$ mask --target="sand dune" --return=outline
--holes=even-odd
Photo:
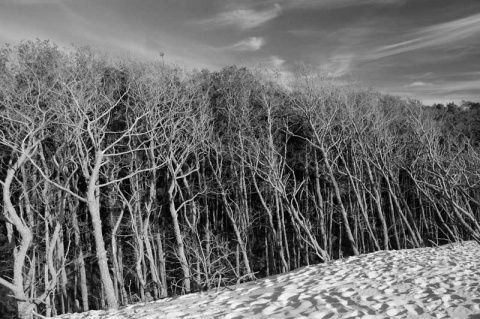
[[[217,292],[193,294],[171,298],[149,303],[132,305],[117,311],[92,311],[85,313],[60,316],[68,319],[87,318],[136,318],[140,319],[167,318],[329,318],[440,318],[480,318],[480,245],[474,242],[465,242],[440,247],[395,251],[383,251],[361,256],[301,268],[291,272],[239,285]]]

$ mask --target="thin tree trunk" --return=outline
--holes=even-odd
[[[82,308],[84,312],[89,311],[88,292],[87,282],[86,277],[86,272],[83,251],[81,243],[80,234],[80,229],[78,224],[78,220],[77,211],[79,207],[78,202],[74,204],[70,202],[70,210],[72,218],[72,223],[74,231],[74,235],[75,247],[77,247],[76,265],[78,268],[80,275],[80,286],[82,302]]]
[[[156,242],[158,251],[159,271],[161,283],[162,283],[161,288],[160,296],[162,297],[166,297],[168,295],[167,290],[166,274],[165,259],[165,255],[163,247],[162,238],[160,231],[159,230],[156,234]]]
[[[178,256],[181,266],[183,274],[183,287],[186,293],[190,293],[191,289],[191,276],[189,267],[184,248],[183,238],[178,220],[178,213],[177,209],[175,205],[175,198],[174,194],[176,190],[176,184],[175,175],[170,178],[172,178],[168,192],[169,198],[169,210],[172,218],[175,237],[177,245],[177,252]]]
[[[320,174],[318,161],[317,157],[317,153],[314,149],[315,176],[315,181],[316,207],[318,211],[319,225],[322,241],[322,245],[325,250],[328,248],[327,243],[327,234],[325,222],[324,200],[321,192],[320,179]]]
[[[330,164],[327,153],[323,145],[319,145],[320,150],[326,166],[329,177],[334,189],[334,194],[337,200],[340,207],[340,210],[346,234],[348,239],[354,255],[359,255],[359,252],[349,225],[348,215],[346,210],[344,206],[337,180],[335,176],[332,168]]]
[[[111,223],[113,224],[111,236],[112,253],[112,257],[114,272],[114,277],[118,284],[118,288],[120,296],[120,301],[122,305],[128,305],[128,297],[126,292],[123,272],[119,264],[120,255],[119,253],[117,237],[118,228],[119,228],[123,217],[125,208],[122,207],[116,221],[114,219],[112,210],[110,210]]]
[[[65,266],[67,256],[65,256],[64,237],[64,233],[61,228],[57,243],[57,262],[60,268],[60,282],[59,280],[61,295],[62,309],[62,313],[71,313],[71,305],[70,305],[67,293],[67,287],[68,281]],[[65,218],[66,197],[66,193],[60,190],[57,197],[60,202],[58,217],[60,221],[60,228],[63,223]]]
[[[401,207],[398,199],[393,190],[390,182],[388,176],[385,177],[385,178],[387,185],[392,201],[401,217],[405,226],[410,234],[412,239],[415,246],[416,247],[420,247],[420,243],[417,238],[417,234],[413,229],[407,219]]]
[[[388,229],[384,213],[382,209],[381,198],[379,190],[379,185],[374,180],[372,171],[369,162],[365,160],[365,165],[367,169],[367,175],[369,179],[371,186],[373,189],[373,198],[376,205],[376,209],[380,222],[382,228],[383,240],[383,246],[384,250],[389,250],[389,242]]]
[[[250,266],[246,246],[243,240],[239,229],[232,209],[229,203],[226,195],[226,191],[223,186],[223,184],[220,178],[216,169],[220,169],[214,167],[212,162],[209,160],[211,168],[212,168],[214,177],[220,190],[220,194],[228,217],[230,221],[239,246],[240,246],[241,252],[243,258],[245,270],[247,278],[253,278],[252,272]]]
[[[282,265],[283,270],[289,269],[288,264],[285,258],[283,243],[282,236],[277,235],[277,230],[276,232],[275,226],[273,222],[273,216],[272,212],[259,188],[256,178],[252,171],[252,180],[256,191],[262,205],[264,209],[267,214],[269,225],[268,229],[271,234],[270,236],[274,239],[273,242],[274,247],[278,247],[278,251]],[[281,222],[280,220],[280,216],[277,217],[278,231],[282,232]],[[274,264],[273,259],[270,263],[272,273],[276,271],[273,269]],[[274,258],[273,251],[270,255],[270,258]]]
[[[345,164],[345,169],[349,178],[351,187],[353,187],[353,190],[355,194],[360,211],[362,213],[364,220],[366,224],[367,230],[370,236],[371,240],[372,240],[377,251],[381,250],[380,246],[372,228],[369,219],[365,206],[363,202],[363,197],[360,191],[360,188],[358,184],[354,179],[354,177],[348,168],[346,161],[342,158]]]
[[[154,298],[158,300],[160,294],[159,289],[161,290],[162,284],[161,280],[159,277],[159,272],[156,266],[156,263],[154,258],[151,244],[150,239],[150,235],[149,230],[150,228],[149,217],[144,219],[143,237],[146,251],[146,255],[149,262],[149,267],[153,282],[155,283],[154,292]]]

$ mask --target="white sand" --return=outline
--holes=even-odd
[[[65,315],[61,317],[70,319],[85,318],[140,318],[144,319],[165,318],[353,318],[480,318],[480,245],[474,242],[464,242],[440,247],[386,252],[384,251],[313,266],[304,267],[288,273],[246,283],[217,292],[191,294],[144,304],[131,305],[118,311],[92,311],[80,314]]]

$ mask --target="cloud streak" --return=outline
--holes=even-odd
[[[480,35],[480,14],[476,14],[471,16],[421,29],[412,33],[411,35],[412,39],[402,42],[390,45],[383,46],[375,50],[370,57],[370,59],[377,59],[399,54],[421,49],[448,44],[463,39],[465,39]]]
[[[320,0],[298,0],[294,1],[289,1],[288,4],[289,7],[300,8],[330,8],[332,9],[337,8],[341,8],[357,6],[370,5],[383,5],[402,4],[406,2],[406,0]]]
[[[258,51],[265,43],[264,39],[261,37],[250,37],[250,38],[240,41],[236,43],[229,47],[229,49],[233,50],[248,51]]]
[[[220,26],[232,25],[237,27],[241,29],[249,29],[257,27],[275,18],[281,14],[282,10],[279,4],[275,4],[272,8],[265,10],[260,11],[256,11],[252,9],[238,9],[220,13],[215,17],[211,19],[204,20],[203,23],[207,25]]]
[[[278,56],[274,55],[275,56],[270,56],[268,60],[268,63],[274,67],[274,68],[278,68],[282,67],[282,66],[286,61]]]
[[[459,93],[468,91],[475,92],[479,93],[480,84],[480,80],[472,80],[468,81],[452,81],[444,82],[436,84],[432,84],[422,88],[427,91],[438,93],[455,93],[459,92]]]
[[[432,85],[431,83],[427,83],[422,81],[417,81],[404,86],[407,88],[422,88],[427,87]]]
[[[352,54],[343,54],[339,55],[336,55],[330,58],[327,63],[321,65],[321,68],[327,72],[327,76],[334,78],[341,77],[349,73],[351,64],[354,57]]]

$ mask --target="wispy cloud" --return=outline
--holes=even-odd
[[[325,70],[328,76],[333,78],[340,77],[346,75],[349,71],[351,63],[352,63],[353,55],[349,54],[339,54],[341,55],[336,55],[330,58],[328,62],[321,65],[321,69]]]
[[[383,46],[375,50],[369,59],[376,59],[386,57],[420,49],[448,44],[463,39],[469,38],[480,35],[480,14],[476,14],[468,17],[444,23],[439,24],[429,27],[420,29],[411,33],[411,39],[406,41],[390,45]]]
[[[246,65],[254,66],[252,67],[254,68],[259,67],[262,69],[268,69],[278,71],[278,70],[282,70],[282,72],[285,72],[284,68],[283,68],[286,62],[287,61],[277,55],[273,55],[265,57],[259,58],[258,58],[249,62],[251,63]]]
[[[418,81],[405,85],[406,88],[416,88],[421,87],[421,88],[430,86],[432,85],[431,83],[427,83],[422,81]]]
[[[237,9],[225,12],[220,13],[215,17],[211,19],[204,20],[202,24],[218,26],[233,25],[238,27],[242,29],[249,29],[257,27],[275,18],[281,14],[282,10],[281,6],[279,4],[275,4],[272,8],[260,11],[256,11],[252,9]]]
[[[480,80],[471,80],[469,81],[445,81],[441,83],[429,86],[426,88],[432,91],[440,93],[441,92],[447,93],[462,92],[469,91],[476,92],[478,97],[480,85]]]
[[[265,43],[265,40],[261,37],[250,37],[250,38],[240,41],[236,43],[229,47],[229,49],[233,50],[248,51],[256,51],[260,49]]]
[[[425,82],[421,81],[415,82],[405,85],[402,87],[393,87],[388,91],[394,94],[398,94],[402,96],[416,98],[422,100],[425,104],[430,105],[434,103],[446,103],[454,101],[454,102],[458,103],[462,100],[477,100],[480,95],[480,80],[477,79],[473,80],[461,80],[443,81]]]
[[[277,56],[270,56],[268,62],[270,64],[275,68],[280,68],[286,61],[283,59]]]
[[[431,78],[435,76],[435,73],[433,72],[424,72],[426,73],[417,74],[407,75],[407,77],[414,80],[427,79]]]
[[[319,8],[339,8],[356,6],[369,5],[383,5],[402,4],[406,2],[406,0],[320,0],[322,1],[316,0],[298,0],[294,1],[288,1],[289,7],[304,8],[312,7]]]

